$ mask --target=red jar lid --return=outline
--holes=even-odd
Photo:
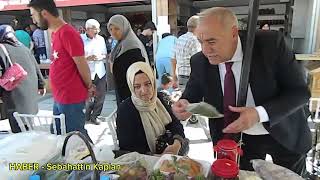
[[[218,159],[212,164],[211,169],[213,174],[222,178],[233,178],[237,177],[237,176],[239,172],[239,168],[236,162],[233,161],[228,159]]]
[[[234,140],[224,139],[217,142],[217,147],[223,149],[230,150],[237,149],[238,145]]]

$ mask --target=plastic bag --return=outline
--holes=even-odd
[[[211,105],[205,102],[201,102],[199,103],[193,103],[188,105],[186,109],[187,111],[192,113],[196,115],[199,115],[204,116],[210,118],[219,118],[223,117],[223,114],[219,113],[217,109]]]
[[[1,179],[25,179],[32,175],[33,171],[19,171],[9,170],[9,163],[39,163],[39,166],[43,165],[50,159],[59,154],[61,149],[64,138],[63,136],[58,136],[41,132],[30,131],[28,132],[19,133],[11,135],[5,138],[0,141],[0,171]]]
[[[305,180],[297,174],[290,170],[281,166],[268,162],[264,160],[258,159],[254,159],[256,160],[251,160],[252,164],[254,169],[261,178],[265,180]]]
[[[114,154],[112,150],[113,150],[113,147],[109,145],[103,145],[101,146],[93,147],[93,149],[97,159],[97,161],[102,162],[110,162],[114,161],[115,154]]]

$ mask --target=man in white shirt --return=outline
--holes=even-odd
[[[86,29],[86,34],[81,34],[81,37],[84,43],[85,55],[90,69],[92,82],[96,87],[96,96],[88,101],[86,105],[86,110],[85,117],[86,121],[90,121],[97,125],[101,124],[97,118],[101,113],[102,110],[106,92],[106,68],[105,64],[106,60],[107,52],[105,41],[103,37],[98,34],[100,31],[100,23],[94,19],[90,19],[86,21],[85,27]]]
[[[271,156],[274,163],[287,168],[301,175],[305,175],[306,153],[311,149],[311,135],[307,120],[307,115],[305,107],[310,97],[310,93],[304,77],[303,68],[296,62],[292,50],[288,48],[281,33],[274,31],[256,31],[251,63],[246,105],[245,107],[236,107],[243,61],[243,49],[246,41],[245,32],[239,32],[237,18],[229,9],[216,7],[206,10],[200,14],[200,21],[197,31],[197,35],[202,47],[202,51],[194,55],[191,59],[191,75],[181,99],[173,105],[173,111],[179,120],[185,120],[192,115],[185,110],[189,103],[204,101],[216,107],[218,111],[224,114],[223,118],[209,119],[210,132],[214,145],[221,139],[235,139],[237,133],[243,132],[243,155],[240,162],[240,168],[246,170],[253,170],[250,160],[255,159],[265,159],[267,153]]]

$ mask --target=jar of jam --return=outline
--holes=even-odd
[[[233,161],[228,159],[218,159],[212,164],[211,169],[213,177],[212,180],[239,180],[238,173],[239,175],[239,168],[236,162]]]
[[[229,159],[235,162],[238,162],[238,155],[242,156],[242,151],[240,147],[238,145],[234,140],[227,139],[223,139],[223,140],[218,141],[217,145],[213,147],[214,151],[214,155],[216,159]]]

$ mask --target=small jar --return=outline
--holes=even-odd
[[[242,150],[241,150],[236,142],[232,140],[227,139],[223,139],[223,140],[218,141],[216,146],[214,146],[214,155],[216,159],[229,159],[235,162],[239,161],[238,160],[238,155],[242,156]]]
[[[211,169],[213,176],[213,180],[239,180],[238,173],[239,175],[239,168],[236,162],[233,161],[228,159],[218,159],[212,164]]]

